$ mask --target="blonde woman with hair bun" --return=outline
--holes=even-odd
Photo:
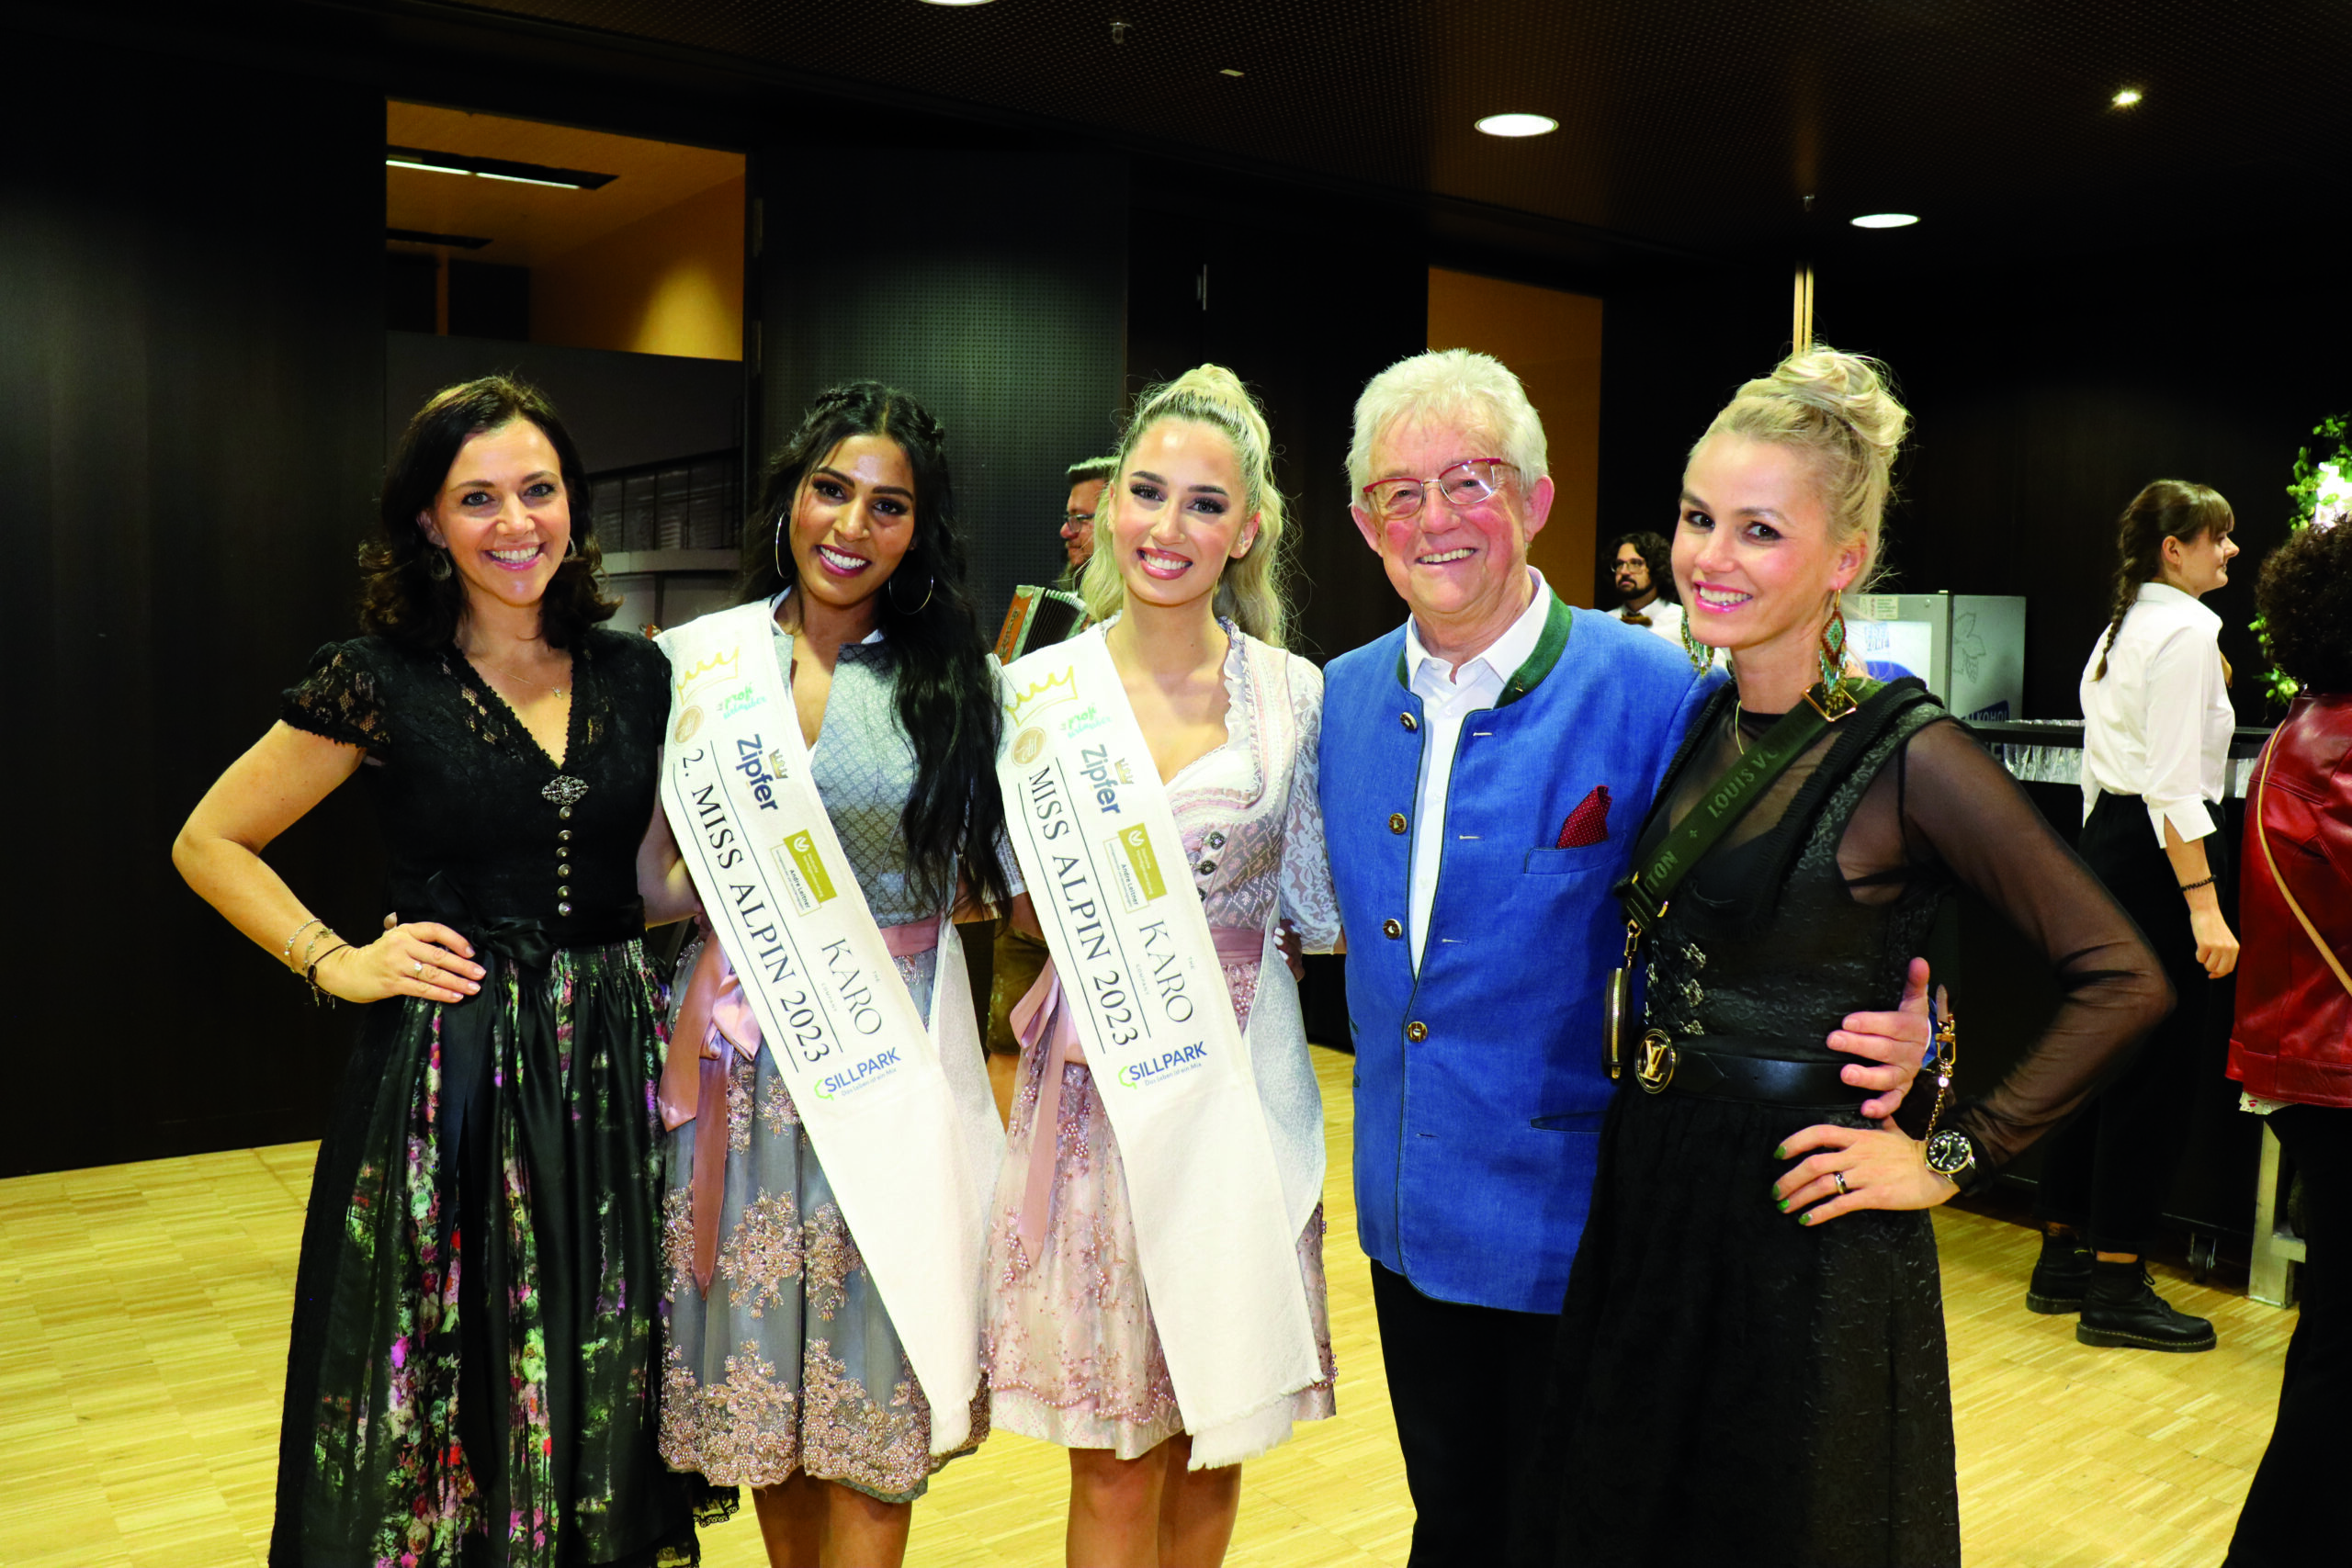
[[[1080,582],[1089,614],[1146,741],[1182,836],[1186,872],[1207,918],[1236,1022],[1247,1035],[1254,1015],[1294,1021],[1293,976],[1281,962],[1261,963],[1266,931],[1278,916],[1310,952],[1331,952],[1341,941],[1317,790],[1322,681],[1317,667],[1283,650],[1285,517],[1264,416],[1230,370],[1206,364],[1143,396],[1128,424],[1097,514],[1095,549]],[[1194,1469],[1193,1426],[1180,1408],[1146,1292],[1121,1145],[1061,1004],[1052,964],[1013,1014],[1023,1044],[989,1239],[989,1371],[995,1426],[1069,1447],[1072,1467],[1067,1555],[1073,1566],[1213,1564],[1223,1560],[1238,1506],[1239,1463]],[[1248,1041],[1284,1190],[1320,1194],[1321,1122],[1303,1030],[1285,1021]],[[1333,1415],[1335,1373],[1325,1299],[1322,1210],[1317,1201],[1296,1238],[1296,1261],[1320,1375],[1253,1417],[1242,1457],[1284,1440],[1292,1422]],[[1027,895],[1015,901],[1015,925],[1039,932]],[[1264,1363],[1264,1346],[1233,1345],[1241,1366]],[[1224,1223],[1207,1213],[1186,1228],[1215,1235]]]
[[[1881,365],[1815,347],[1743,386],[1691,449],[1682,482],[1672,562],[1697,650],[1727,649],[1736,675],[1700,713],[1634,844],[1634,873],[1672,890],[1640,907],[1647,992],[1638,1050],[1605,1122],[1591,1211],[1570,1276],[1555,1359],[1549,1424],[1520,1532],[1525,1560],[1623,1564],[1958,1564],[1960,1552],[1949,1383],[1934,1238],[1926,1211],[1980,1181],[2079,1106],[2101,1072],[2166,1010],[2163,972],[2132,924],[2012,781],[1915,680],[1879,684],[1846,668],[1838,598],[1876,573],[1894,460],[1909,422]],[[1956,1100],[1925,1072],[1913,1092],[1912,1132],[1864,1118],[1833,1053],[1843,1017],[1897,998],[1945,897],[1974,889],[2040,948],[2064,999],[2041,1037],[2000,1083],[1958,1081]],[[1668,841],[1683,845],[1727,795],[1751,802],[1721,836],[1666,865]]]

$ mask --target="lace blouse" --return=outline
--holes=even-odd
[[[1955,885],[1974,890],[2042,954],[2063,996],[2060,1006],[2041,1035],[2003,1081],[1964,1100],[1946,1120],[1974,1137],[1986,1172],[2004,1164],[2081,1105],[2114,1060],[2164,1017],[2171,1002],[2168,983],[2132,923],[2012,779],[1962,725],[1946,717],[1920,728],[1869,782],[1838,845],[1836,860],[1849,895],[1863,907],[1930,900]],[[1834,728],[1781,777],[1679,890],[1677,912],[1722,932],[1771,943],[1799,940],[1772,927],[1778,888],[1788,876],[1826,792],[1808,788],[1841,733]],[[1669,822],[1679,822],[1780,715],[1736,715],[1727,689],[1699,720],[1665,805]],[[1852,998],[1851,1008],[1892,1007],[1894,996]]]

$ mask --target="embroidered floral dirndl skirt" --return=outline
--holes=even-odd
[[[315,1170],[300,1266],[270,1561],[274,1568],[478,1568],[482,1565],[683,1564],[695,1562],[695,1495],[656,1452],[659,1120],[653,1097],[662,1052],[657,985],[633,941],[555,952],[529,969],[491,951],[483,992],[460,1005],[387,1001],[371,1007]]]
[[[970,1440],[954,1455],[931,1455],[931,1410],[772,1055],[763,1048],[752,1056],[731,1052],[728,1082],[728,1156],[716,1268],[707,1297],[694,1279],[690,1182],[696,1122],[687,1122],[669,1135],[665,1203],[667,1342],[663,1368],[661,1451],[669,1463],[726,1486],[777,1484],[797,1472],[843,1484],[888,1503],[912,1501],[948,1459],[974,1450],[989,1431],[986,1382],[973,1397]],[[935,952],[897,959],[919,1013],[928,1016]],[[679,999],[701,949],[695,941],[680,955]]]
[[[1028,1259],[1018,1238],[1019,1215],[1035,1138],[1046,1043],[1043,1036],[1023,1052],[1010,1122],[1008,1148],[990,1222],[988,1369],[996,1427],[1068,1447],[1113,1450],[1121,1459],[1136,1459],[1185,1428],[1147,1300],[1124,1168],[1107,1111],[1084,1064],[1066,1065],[1058,1100],[1055,1174],[1040,1260]],[[1336,1363],[1331,1345],[1322,1248],[1326,1224],[1319,1203],[1297,1240],[1297,1256],[1319,1356],[1320,1380],[1293,1396],[1293,1420],[1326,1419],[1335,1414]],[[1224,970],[1239,1018],[1247,1020],[1258,974],[1255,962]]]

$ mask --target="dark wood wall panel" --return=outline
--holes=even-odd
[[[972,602],[991,637],[1016,584],[1049,582],[1061,568],[1060,525],[1068,465],[1106,446],[1118,403],[1126,265],[1120,229],[1072,221],[1071,214],[1122,211],[1127,199],[1125,162],[1105,157],[989,151],[828,149],[819,155],[779,150],[754,164],[765,213],[758,286],[760,430],[765,453],[784,444],[818,392],[849,379],[876,378],[911,392],[943,424],[969,550]],[[892,216],[853,224],[807,183],[811,163],[822,163],[824,190],[888,193]]]
[[[1261,402],[1274,443],[1277,480],[1288,502],[1295,575],[1293,646],[1318,661],[1375,638],[1403,622],[1406,608],[1351,520],[1346,461],[1355,400],[1372,375],[1426,347],[1427,258],[1418,235],[1408,228],[1403,243],[1357,247],[1337,242],[1361,216],[1308,197],[1266,201],[1247,225],[1237,218],[1236,190],[1161,190],[1129,216],[1128,392],[1131,396],[1203,362],[1220,363],[1238,374]]]
[[[0,106],[10,146],[40,150],[0,169],[0,622],[9,628],[11,765],[0,771],[15,874],[7,928],[21,965],[9,1024],[21,1114],[0,1151],[0,1175],[315,1135],[355,1015],[312,1010],[295,982],[188,894],[167,862],[171,838],[208,782],[273,721],[277,695],[320,642],[352,630],[353,547],[367,522],[380,458],[380,96],[299,76],[209,71],[128,51],[105,56],[106,113],[92,113],[87,48],[0,33],[16,84]],[[366,813],[340,797],[285,839],[271,857],[320,910],[354,930],[371,920],[378,862]]]

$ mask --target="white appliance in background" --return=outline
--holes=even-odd
[[[2023,597],[1933,593],[1848,593],[1844,598],[1849,651],[1883,680],[1905,674],[1919,676],[1955,715],[1973,720],[2011,720],[2022,717],[2026,601]]]

